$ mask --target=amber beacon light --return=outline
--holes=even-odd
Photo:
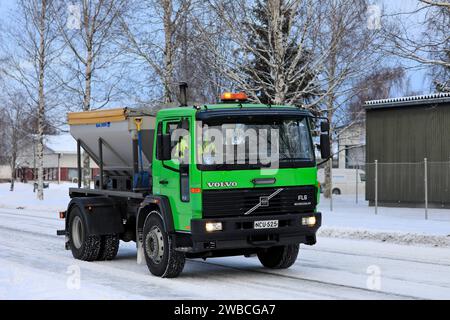
[[[226,92],[221,95],[221,101],[224,102],[241,102],[246,101],[248,100],[248,96],[244,92],[234,93],[230,92]]]

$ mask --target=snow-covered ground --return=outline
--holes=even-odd
[[[10,191],[10,183],[0,183],[0,208],[12,208],[32,210],[49,211],[57,212],[60,211],[65,210],[70,199],[68,193],[68,189],[71,187],[77,187],[77,185],[72,183],[63,183],[59,184],[55,183],[50,183],[48,188],[44,190],[44,201],[37,200],[37,194],[33,192],[33,183],[17,183],[16,181],[13,192]]]
[[[291,269],[274,271],[262,268],[256,258],[232,257],[203,260],[189,260],[182,275],[176,279],[161,279],[150,275],[145,265],[137,265],[135,244],[122,242],[117,260],[105,262],[84,262],[72,259],[70,251],[64,251],[64,239],[55,235],[56,229],[63,229],[63,221],[57,218],[57,211],[64,210],[68,200],[67,189],[71,184],[51,184],[49,189],[45,189],[45,202],[37,201],[32,191],[32,186],[17,183],[15,192],[9,192],[9,184],[0,184],[0,299],[237,299],[415,299],[450,299],[450,247],[419,246],[413,241],[408,245],[358,239],[340,239],[334,237],[355,238],[355,231],[370,234],[408,234],[443,237],[449,234],[449,212],[445,210],[431,210],[429,221],[424,221],[421,209],[397,209],[379,208],[379,215],[375,216],[373,210],[363,203],[355,206],[351,198],[336,198],[333,212],[328,211],[327,202],[322,202],[320,208],[324,216],[324,225],[316,246],[302,246],[297,263]],[[325,230],[336,232],[330,238]]]
[[[332,237],[385,241],[394,243],[439,246],[450,246],[450,209],[429,209],[427,221],[424,217],[424,209],[398,208],[391,208],[379,207],[377,216],[373,207],[369,207],[367,202],[360,198],[357,205],[354,194],[350,196],[335,196],[333,200],[333,211],[330,211],[329,200],[322,198],[319,208],[323,215],[323,223],[320,232],[321,236]],[[65,210],[69,201],[68,192],[68,187],[77,187],[71,183],[65,183],[59,184],[51,183],[48,189],[44,191],[45,201],[37,200],[31,184],[16,183],[14,192],[9,192],[9,184],[3,183],[0,187],[0,208],[11,208],[27,210],[49,211],[56,215],[58,211]]]
[[[425,211],[421,208],[397,208],[379,207],[376,215],[374,207],[369,207],[368,202],[361,199],[356,203],[354,194],[350,196],[335,196],[333,200],[333,210],[330,212],[330,204],[328,199],[322,199],[318,209],[323,213],[323,226],[320,231],[321,236],[384,241],[395,243],[408,244],[438,246],[445,246],[450,247],[450,210],[446,209],[428,209],[428,219],[425,221]]]
[[[354,195],[346,196],[340,195],[333,198],[333,211],[330,211],[330,207],[329,200],[322,197],[319,206],[319,210],[325,214],[324,226],[348,228],[368,229],[372,230],[402,232],[420,233],[432,235],[450,235],[450,209],[428,209],[428,220],[425,220],[425,210],[422,208],[402,208],[378,207],[378,211],[375,215],[375,207],[368,207],[368,202],[361,199],[356,203]]]

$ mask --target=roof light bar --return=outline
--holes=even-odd
[[[248,101],[248,97],[245,92],[234,93],[230,92],[226,92],[221,95],[221,101],[224,102],[231,102],[229,101],[238,102]]]

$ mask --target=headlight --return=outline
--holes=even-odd
[[[316,224],[316,217],[314,216],[310,216],[312,217],[303,217],[302,220],[302,225],[313,226]]]
[[[205,226],[207,232],[220,231],[222,230],[222,223],[220,222],[213,222],[209,223],[206,223]]]

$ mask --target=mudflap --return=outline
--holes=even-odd
[[[137,243],[137,264],[141,265],[146,263],[145,261],[143,248],[142,241],[138,240]]]

